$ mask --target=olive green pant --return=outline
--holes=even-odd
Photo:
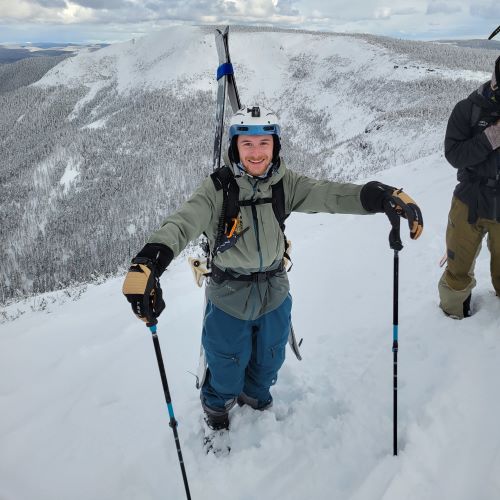
[[[453,196],[449,215],[446,236],[447,253],[448,257],[447,266],[439,282],[440,307],[448,314],[454,317],[463,318],[463,304],[476,284],[474,276],[474,269],[476,258],[480,251],[483,238],[487,233],[487,243],[491,255],[490,266],[492,281],[496,293],[500,298],[500,223],[489,219],[479,218],[475,224],[467,223],[468,211],[468,206]]]

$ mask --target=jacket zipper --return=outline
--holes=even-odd
[[[256,205],[251,205],[252,211],[254,225],[254,228],[259,256],[259,272],[261,272],[263,265],[263,261],[260,243],[260,238],[258,224]],[[255,197],[257,186],[258,180],[253,186],[253,192],[252,201],[255,201]]]

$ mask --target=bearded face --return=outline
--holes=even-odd
[[[264,175],[272,161],[273,155],[273,137],[270,135],[241,135],[237,137],[237,144],[240,161],[248,174],[257,177]]]

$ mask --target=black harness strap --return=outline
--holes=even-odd
[[[225,281],[236,281],[251,282],[256,283],[265,281],[269,279],[277,274],[282,272],[285,270],[284,266],[281,262],[278,268],[269,271],[250,273],[252,274],[235,276],[232,274],[224,271],[212,264],[211,277],[215,282],[219,284]]]
[[[219,221],[215,244],[215,247],[212,253],[212,261],[219,249],[225,243],[224,239],[227,232],[227,228],[231,227],[235,218],[239,216],[240,207],[245,206],[255,206],[272,203],[274,213],[280,227],[284,234],[285,228],[285,220],[288,216],[285,211],[285,199],[282,179],[271,186],[272,190],[272,198],[262,198],[255,200],[239,200],[239,188],[231,168],[226,165],[211,174],[212,180],[217,191],[223,190],[223,204]],[[284,235],[285,244],[285,257],[290,260],[286,250],[288,246]]]

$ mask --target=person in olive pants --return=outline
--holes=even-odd
[[[468,317],[472,314],[471,303],[471,293],[476,283],[474,276],[475,261],[481,247],[482,240],[486,234],[491,257],[490,266],[492,281],[496,294],[500,297],[500,124],[500,90],[497,82],[500,81],[500,56],[496,61],[491,81],[486,82],[466,99],[459,102],[453,110],[448,123],[445,140],[445,155],[450,164],[458,170],[457,176],[459,183],[455,189],[448,221],[446,236],[447,254],[447,266],[439,282],[440,306],[447,315],[456,319]]]

